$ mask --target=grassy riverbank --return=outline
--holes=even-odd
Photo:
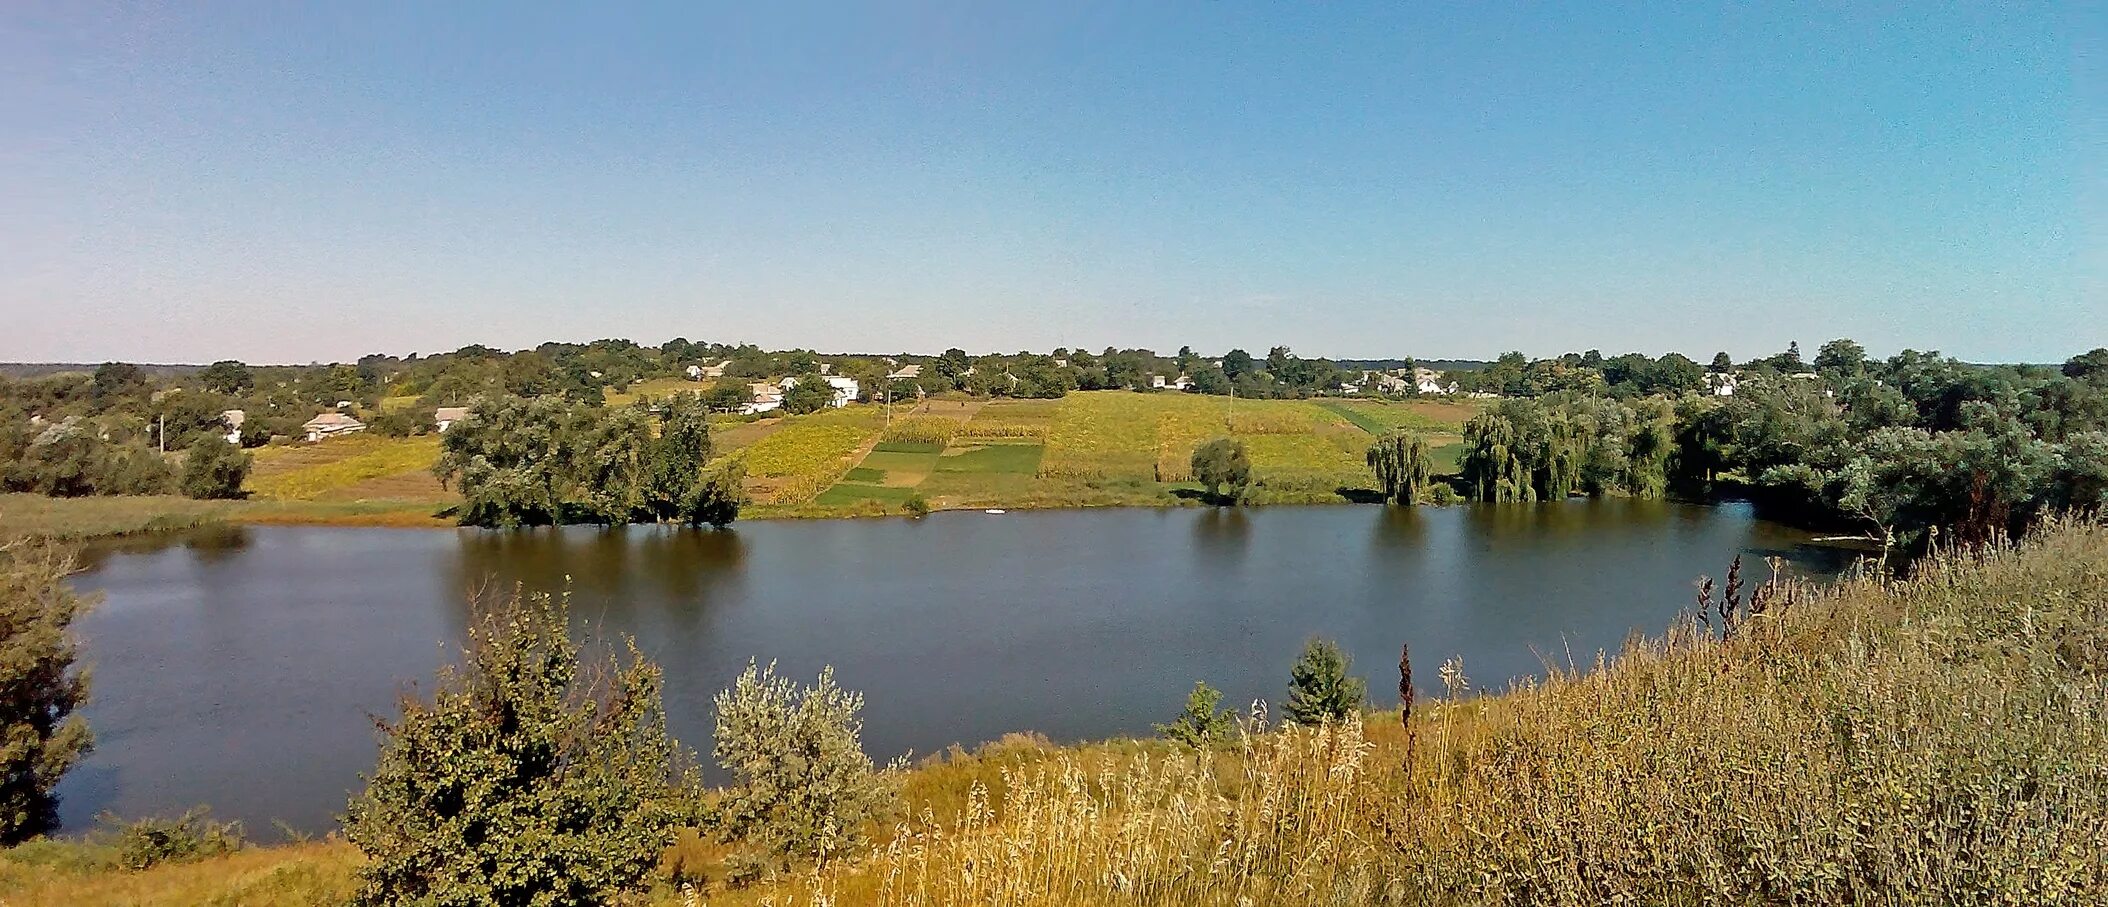
[[[723,418],[712,426],[717,455],[746,458],[750,502],[743,519],[856,517],[907,513],[914,498],[934,509],[1022,509],[1197,505],[1201,487],[1185,473],[1194,447],[1214,437],[1231,436],[1246,442],[1254,468],[1253,504],[1323,504],[1368,499],[1375,488],[1362,454],[1379,434],[1401,426],[1430,433],[1438,472],[1453,471],[1461,439],[1455,432],[1478,408],[1463,401],[1287,400],[1237,401],[1191,394],[1100,391],[1073,393],[1059,400],[941,399],[893,408],[859,405],[807,415],[756,419]],[[459,497],[431,474],[440,452],[438,437],[392,438],[366,433],[317,443],[259,448],[243,501],[195,501],[169,496],[54,499],[23,495],[0,496],[0,536],[31,535],[77,540],[226,523],[374,526],[446,526]]]
[[[1441,698],[1468,690],[1461,666],[1434,669],[1444,653],[1416,652],[1420,700],[1407,730],[1391,710],[1339,728],[1262,731],[1219,753],[1193,754],[1154,740],[1058,747],[1028,736],[928,760],[901,778],[906,821],[872,829],[879,846],[861,860],[743,890],[708,882],[697,895],[712,904],[1200,904],[2001,903],[2101,903],[2108,889],[2108,701],[2108,528],[2063,525],[2010,550],[1926,562],[1909,581],[1846,580],[1826,592],[1770,593],[1764,615],[1739,617],[1730,642],[1693,621],[1633,646],[1607,665],[1586,654],[1547,681],[1487,697]],[[359,858],[347,845],[325,842],[266,849],[135,873],[111,869],[90,845],[37,842],[0,856],[0,900],[10,905],[235,903],[261,907],[342,902]],[[669,862],[721,879],[715,851],[692,840],[669,853]],[[654,904],[698,903],[662,882]]]

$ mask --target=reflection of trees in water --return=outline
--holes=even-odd
[[[574,528],[463,532],[451,572],[455,587],[468,593],[481,589],[493,594],[508,593],[517,587],[530,592],[571,593],[573,614],[588,621],[614,612],[629,612],[658,603],[674,616],[691,616],[712,599],[733,594],[743,577],[744,542],[736,531],[663,527]]]
[[[1631,534],[1653,532],[1670,523],[1701,526],[1711,525],[1704,508],[1658,499],[1618,498],[1573,498],[1566,501],[1462,505],[1470,534],[1494,543],[1517,540],[1535,542],[1611,532]]]
[[[247,549],[251,543],[250,531],[245,526],[224,524],[201,527],[185,535],[184,546],[202,563],[214,563],[227,561]]]
[[[1381,550],[1406,551],[1420,551],[1427,542],[1428,520],[1434,517],[1424,513],[1420,506],[1385,506],[1375,526],[1375,547]]]
[[[1193,536],[1197,552],[1205,559],[1213,561],[1234,561],[1241,559],[1249,545],[1250,533],[1250,521],[1243,509],[1236,507],[1212,507],[1200,513],[1194,522]]]

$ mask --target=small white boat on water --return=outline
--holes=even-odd
[[[1003,509],[991,508],[984,510],[984,513],[991,514],[995,514],[999,515],[1007,512]]]

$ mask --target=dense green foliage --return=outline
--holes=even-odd
[[[1485,501],[1557,500],[1575,494],[1659,497],[1678,485],[1701,496],[1724,482],[1753,495],[1775,515],[1808,522],[1855,525],[1886,544],[1923,538],[1939,527],[1972,541],[2020,531],[2043,513],[2108,506],[2108,374],[2095,365],[2099,352],[2073,358],[2064,368],[1971,365],[1933,354],[1908,351],[1884,361],[1871,360],[1849,339],[1823,344],[1812,372],[1800,371],[1797,349],[1749,364],[1733,375],[1732,394],[1689,394],[1679,398],[1571,391],[1502,399],[1466,425],[1460,482],[1468,496]],[[1534,362],[1519,374],[1559,374]]]
[[[228,499],[240,497],[243,483],[252,465],[252,456],[220,438],[201,437],[191,445],[186,454],[180,484],[181,493],[195,499]]]
[[[56,818],[53,792],[63,775],[91,750],[92,734],[76,710],[88,697],[88,677],[76,664],[76,639],[72,625],[88,605],[65,581],[73,562],[66,552],[22,542],[0,545],[0,843],[13,844],[52,828]]]
[[[1236,500],[1251,481],[1251,464],[1243,442],[1232,438],[1217,438],[1198,447],[1192,455],[1190,466],[1194,479],[1206,486],[1208,495],[1213,498]]]
[[[743,499],[737,460],[715,467],[706,465],[711,452],[706,405],[693,394],[680,394],[662,403],[613,408],[576,403],[555,397],[485,399],[477,402],[472,416],[454,425],[442,438],[442,456],[434,470],[444,481],[457,483],[464,498],[460,517],[464,524],[491,526],[543,525],[571,521],[615,523],[667,521],[724,526],[735,519]]]
[[[894,787],[862,750],[860,739],[862,696],[835,686],[831,668],[823,670],[814,686],[802,688],[775,673],[773,664],[763,667],[751,662],[732,687],[716,696],[716,759],[733,778],[707,816],[727,841],[743,843],[748,876],[788,869],[794,861],[824,861],[852,850],[864,841],[866,824],[889,813],[894,801]]]
[[[1501,400],[1465,425],[1465,451],[1460,459],[1461,479],[1469,496],[1479,500],[1505,502],[1563,499],[1572,494],[1624,493],[1644,497],[1661,497],[1667,490],[1674,434],[1672,409],[1661,397],[1625,402],[1610,397],[1566,397]]]
[[[1363,679],[1349,675],[1350,660],[1333,641],[1312,638],[1292,666],[1288,695],[1283,706],[1284,717],[1298,724],[1316,724],[1329,721],[1340,721],[1360,714],[1366,703],[1366,685]]]
[[[1429,486],[1433,475],[1433,462],[1425,434],[1418,432],[1393,432],[1382,437],[1367,451],[1366,462],[1376,477],[1379,490],[1385,501],[1408,505],[1418,504]]]
[[[585,661],[569,633],[564,599],[538,595],[512,598],[481,611],[470,630],[462,666],[442,669],[430,702],[405,697],[400,718],[385,727],[379,763],[345,816],[345,837],[365,854],[358,905],[599,905],[641,891],[681,818],[692,811],[692,783],[666,730],[659,669],[629,648],[626,660]]]

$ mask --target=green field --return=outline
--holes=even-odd
[[[933,508],[1177,505],[1195,499],[1189,473],[1192,451],[1210,439],[1228,436],[1244,442],[1254,467],[1256,501],[1309,503],[1347,500],[1375,487],[1363,455],[1377,436],[1400,427],[1428,432],[1439,472],[1453,472],[1461,447],[1458,429],[1478,408],[1465,403],[1340,400],[1234,400],[1190,394],[1103,391],[1074,393],[1057,400],[993,400],[961,414],[969,416],[946,443],[886,439],[810,503],[862,512],[920,494]],[[927,416],[916,416],[918,427],[895,435],[927,435]]]
[[[1453,473],[1462,447],[1458,429],[1478,408],[1463,402],[1337,400],[1239,400],[1190,394],[1096,391],[1050,400],[941,400],[895,409],[890,441],[884,408],[865,405],[764,419],[712,417],[713,445],[718,457],[740,456],[747,464],[750,518],[851,516],[901,512],[917,495],[935,509],[1186,505],[1198,500],[1198,487],[1188,475],[1192,450],[1212,438],[1228,436],[1244,441],[1254,469],[1252,500],[1258,503],[1324,503],[1363,498],[1375,483],[1362,458],[1377,435],[1400,427],[1428,432],[1438,472]],[[364,433],[314,444],[275,445],[257,450],[244,501],[206,503],[172,497],[60,500],[12,496],[0,508],[0,531],[78,538],[223,522],[349,523],[388,525],[443,525],[459,494],[440,485],[430,470],[440,455],[437,435],[399,439]]]

